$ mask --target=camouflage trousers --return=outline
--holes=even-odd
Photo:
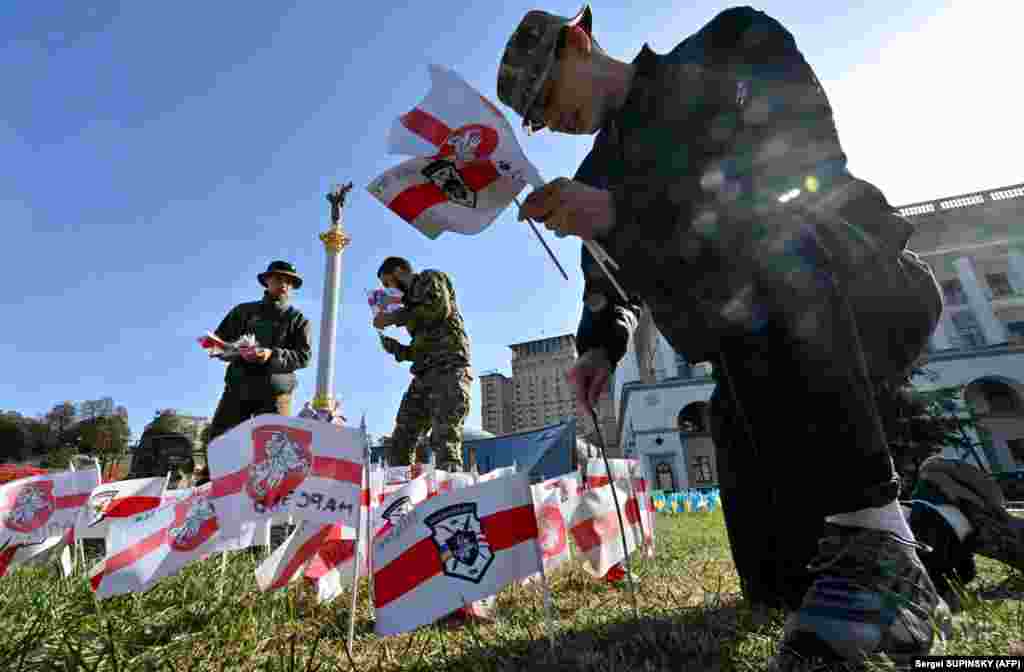
[[[414,377],[402,399],[396,419],[396,425],[392,436],[390,464],[403,465],[428,462],[422,440],[425,433],[430,430],[429,446],[438,463],[451,462],[462,465],[463,426],[470,409],[470,402],[472,375],[467,367],[452,369],[429,370]]]
[[[291,393],[276,395],[253,399],[245,397],[237,387],[226,386],[210,424],[209,433],[210,441],[233,428],[252,416],[263,414],[276,414],[286,416],[291,416]]]

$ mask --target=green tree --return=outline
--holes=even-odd
[[[914,378],[922,377],[928,380],[935,380],[934,373],[922,368],[915,368],[898,388],[881,394],[878,399],[878,409],[896,469],[904,477],[903,492],[905,497],[912,491],[920,465],[929,457],[939,453],[946,447],[956,448],[963,459],[976,463],[977,457],[970,434],[978,429],[977,419],[962,402],[963,386],[951,386],[925,391],[915,389],[912,383]]]
[[[48,469],[61,470],[67,470],[72,456],[78,452],[74,445],[66,443],[54,443],[48,450],[45,457],[42,462],[42,466]]]
[[[4,413],[0,418],[0,462],[19,462],[27,458],[30,451],[29,438],[23,426],[17,420]]]
[[[77,418],[77,410],[73,402],[69,401],[65,401],[57,404],[46,414],[45,419],[56,434],[56,444],[63,444],[69,441],[69,432],[74,425]]]
[[[130,429],[126,418],[120,415],[95,417],[80,422],[76,427],[78,449],[83,453],[95,456],[100,462],[105,472],[111,463],[121,460],[127,452],[130,438]]]
[[[153,421],[147,425],[143,433],[143,437],[151,434],[180,433],[190,437],[191,427],[191,423],[186,419],[181,417],[172,409],[166,409],[155,412]]]
[[[25,426],[29,437],[32,455],[45,455],[52,447],[56,445],[56,434],[44,415],[34,418],[25,418]]]

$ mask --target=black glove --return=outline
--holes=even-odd
[[[381,336],[381,342],[383,347],[386,352],[394,356],[397,356],[401,350],[402,346],[400,342],[391,337],[385,336]]]

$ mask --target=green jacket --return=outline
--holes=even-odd
[[[455,291],[450,279],[445,273],[434,270],[426,270],[414,275],[411,285],[405,293],[403,299],[404,307],[394,314],[397,326],[405,326],[412,337],[410,345],[401,347],[395,355],[397,361],[412,361],[411,372],[416,375],[435,368],[447,368],[468,367],[470,362],[470,344],[457,303]]]
[[[259,346],[272,349],[272,356],[266,363],[238,360],[231,362],[226,371],[225,380],[227,386],[239,388],[243,398],[258,399],[292,392],[296,388],[297,380],[294,371],[307,367],[311,357],[310,329],[308,321],[297,308],[274,302],[266,293],[261,301],[243,303],[236,306],[229,312],[215,332],[217,336],[228,342],[234,341],[246,334],[253,334]]]

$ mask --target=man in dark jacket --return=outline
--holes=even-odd
[[[879,189],[849,174],[824,91],[785,27],[750,7],[727,9],[665,56],[644,47],[631,63],[608,57],[593,39],[590,8],[570,19],[536,11],[527,14],[508,43],[498,73],[498,95],[532,129],[598,135],[574,180],[560,178],[529,195],[519,215],[544,221],[556,233],[596,241],[620,267],[615,276],[630,298],[621,298],[584,247],[584,309],[577,336],[580,357],[570,375],[582,408],[594,403],[624,352],[643,304],[673,348],[691,362],[712,361],[719,382],[712,399],[713,426],[727,526],[738,573],[748,600],[792,610],[774,668],[788,670],[809,658],[854,659],[880,651],[899,659],[928,652],[934,643],[933,623],[949,614],[917,556],[918,544],[897,502],[899,484],[873,401],[877,390],[897,380],[924,349],[941,311],[941,296],[930,269],[906,248],[912,226],[894,213]]]
[[[307,367],[311,356],[309,323],[299,310],[289,305],[290,291],[302,287],[302,279],[292,264],[284,261],[273,261],[264,273],[258,274],[257,279],[266,290],[262,300],[239,304],[230,311],[215,331],[215,335],[225,342],[233,342],[246,335],[255,337],[256,347],[242,349],[242,356],[229,364],[225,377],[225,389],[210,425],[210,441],[252,416],[267,413],[287,416],[291,414],[291,396],[297,384],[295,371]]]
[[[399,257],[388,257],[380,266],[377,277],[385,287],[403,291],[403,307],[392,313],[379,313],[372,323],[379,330],[389,326],[405,326],[411,336],[411,343],[407,346],[393,338],[382,336],[382,346],[399,362],[410,361],[413,378],[401,402],[392,436],[391,459],[393,464],[415,464],[425,462],[427,456],[417,454],[417,447],[425,433],[430,430],[430,446],[439,468],[446,471],[461,471],[463,426],[469,411],[472,377],[470,367],[470,343],[458,305],[453,284],[447,274],[434,270],[425,270],[415,274],[409,261]]]

